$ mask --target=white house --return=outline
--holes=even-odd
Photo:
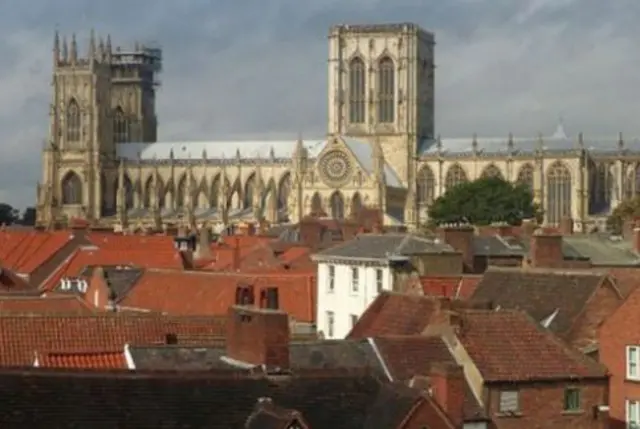
[[[342,339],[347,335],[360,316],[382,290],[394,290],[394,273],[398,266],[405,266],[410,262],[411,256],[438,253],[455,253],[451,247],[437,239],[423,237],[412,234],[395,234],[362,234],[351,240],[313,255],[312,259],[317,262],[317,312],[316,319],[318,331],[323,332],[325,338]]]

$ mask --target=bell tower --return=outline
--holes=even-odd
[[[37,218],[40,225],[72,218],[95,219],[100,216],[103,180],[101,173],[115,157],[109,102],[111,98],[110,53],[103,41],[98,42],[92,30],[85,53],[81,55],[75,33],[69,38],[60,36],[57,32],[54,37],[53,56],[52,99],[50,106],[50,122],[49,133],[42,152],[43,170],[42,182],[38,186]]]

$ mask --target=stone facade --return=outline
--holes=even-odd
[[[331,27],[329,38],[329,76],[327,136],[319,140],[263,141],[156,142],[155,92],[162,61],[160,49],[136,44],[133,50],[112,49],[110,38],[97,40],[92,32],[86,55],[80,56],[74,35],[69,43],[55,35],[53,85],[49,139],[43,150],[43,178],[38,187],[38,224],[45,225],[80,218],[96,223],[155,227],[178,222],[215,222],[222,226],[238,221],[265,219],[272,223],[295,221],[312,212],[340,218],[361,206],[380,207],[385,213],[385,224],[405,224],[412,228],[427,220],[427,208],[432,201],[454,185],[486,175],[496,175],[528,185],[544,209],[548,224],[558,224],[563,217],[572,217],[578,230],[612,209],[622,198],[635,194],[640,153],[640,140],[569,138],[560,126],[553,136],[533,138],[495,138],[441,139],[434,134],[434,35],[410,23]]]

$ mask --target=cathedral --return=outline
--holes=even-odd
[[[299,136],[288,141],[157,141],[155,98],[162,66],[162,51],[159,47],[136,44],[131,50],[112,46],[110,37],[100,38],[90,34],[87,48],[80,53],[75,35],[69,39],[55,35],[53,51],[53,85],[49,133],[42,155],[42,178],[37,191],[37,224],[42,225],[64,224],[75,218],[119,228],[156,228],[181,223],[227,226],[239,222],[266,221],[271,224],[296,222],[310,213],[340,219],[365,207],[380,209],[386,225],[405,225],[413,229],[428,220],[428,206],[454,185],[486,176],[497,176],[527,185],[544,211],[546,224],[557,225],[562,218],[572,217],[576,231],[598,226],[619,201],[639,192],[640,140],[625,140],[622,135],[607,139],[567,135],[561,124],[553,134],[533,136],[442,138],[434,132],[434,35],[411,23],[372,25],[337,25],[329,31],[327,135],[311,140]]]

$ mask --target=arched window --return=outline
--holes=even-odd
[[[125,208],[128,210],[133,208],[134,206],[134,192],[133,185],[128,175],[124,175],[124,184]]]
[[[624,193],[625,199],[629,199],[633,197],[640,192],[640,169],[638,165],[633,165],[631,169],[626,176],[625,180],[624,189]]]
[[[287,204],[291,188],[291,177],[289,173],[285,173],[285,175],[281,178],[279,187],[278,188],[278,196],[277,200],[278,204],[278,209],[285,209],[289,206]]]
[[[351,217],[356,218],[358,217],[363,207],[362,200],[360,195],[357,191],[353,196],[352,198],[351,205]]]
[[[119,106],[114,110],[113,125],[114,141],[117,143],[123,143],[129,141],[129,123],[121,107]]]
[[[77,205],[82,204],[83,199],[82,197],[83,191],[82,187],[83,187],[82,181],[78,175],[74,171],[69,171],[64,177],[62,181],[62,203],[66,205],[69,204]]]
[[[418,207],[425,207],[433,202],[435,195],[435,177],[431,168],[425,165],[418,172],[416,185],[417,189],[417,199]]]
[[[459,164],[453,164],[448,170],[445,179],[445,190],[449,190],[460,184],[464,183],[468,181],[467,175],[463,169]]]
[[[76,100],[72,98],[69,102],[67,107],[66,118],[66,142],[79,142],[81,139],[81,115],[79,106]]]
[[[315,216],[321,216],[323,213],[322,200],[319,194],[315,193],[312,198],[311,203],[311,214]]]
[[[186,204],[187,186],[187,176],[183,175],[180,179],[178,185],[175,196],[175,207],[179,209],[184,208]]]
[[[209,192],[209,196],[210,208],[217,208],[219,203],[219,194],[220,180],[220,176],[218,175],[216,176],[215,176],[211,183],[211,186]]]
[[[533,194],[534,188],[534,169],[532,165],[527,163],[522,166],[518,174],[517,179],[517,183],[526,186]]]
[[[153,176],[150,176],[147,180],[145,184],[144,191],[143,206],[148,209],[151,208],[152,196],[154,191],[153,182]]]
[[[393,60],[388,57],[384,57],[379,61],[378,68],[378,80],[377,84],[378,96],[378,122],[383,123],[393,123],[395,118],[395,68]]]
[[[344,201],[342,195],[337,191],[332,194],[330,199],[331,213],[332,218],[340,220],[344,218],[344,212],[345,214],[344,205]]]
[[[572,192],[572,183],[570,171],[562,162],[556,162],[549,167],[547,178],[547,208],[546,212],[547,222],[551,225],[558,225],[563,217],[571,216]]]
[[[349,65],[349,122],[355,124],[360,124],[365,123],[366,99],[366,70],[364,62],[361,58],[356,57],[352,59]]]
[[[256,175],[251,175],[247,181],[245,185],[244,195],[243,202],[243,208],[246,209],[253,207],[253,203],[256,185]]]
[[[488,178],[492,177],[499,178],[504,178],[499,168],[493,164],[490,164],[484,168],[481,174],[482,179],[483,178]]]

